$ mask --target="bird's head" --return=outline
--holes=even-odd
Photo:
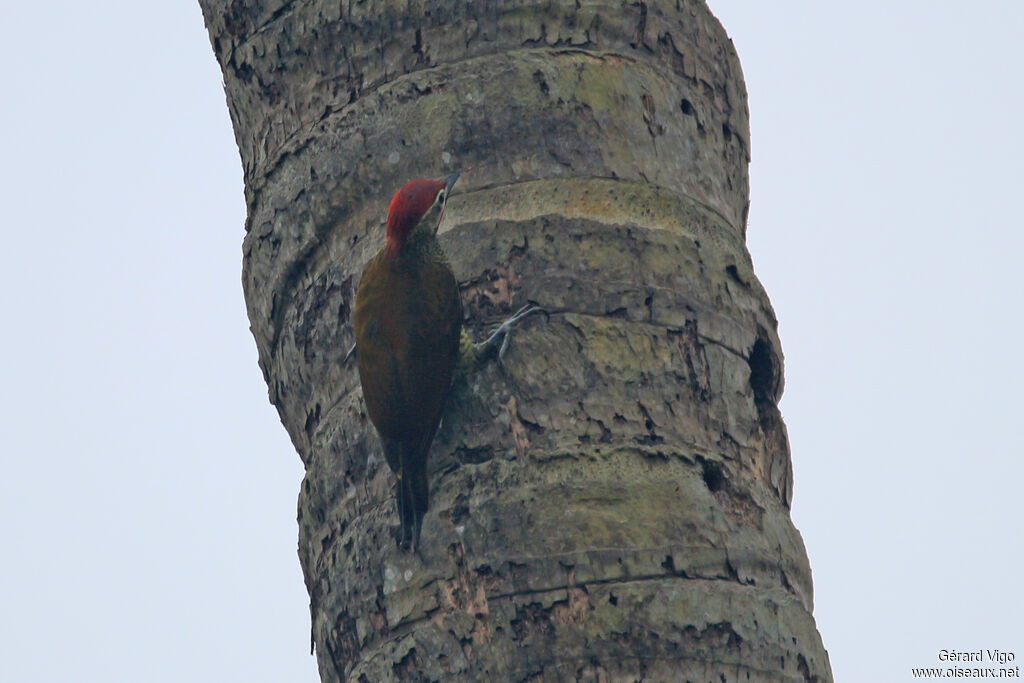
[[[436,234],[445,204],[453,186],[459,177],[459,172],[440,180],[424,179],[414,179],[409,181],[394,194],[389,206],[386,224],[386,239],[389,250],[393,253],[399,253],[409,242]]]

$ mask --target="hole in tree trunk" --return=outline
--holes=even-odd
[[[706,485],[711,492],[716,492],[720,490],[724,483],[724,477],[721,466],[717,463],[713,461],[701,459],[702,473],[702,477]]]
[[[774,403],[774,365],[769,344],[760,337],[755,343],[748,360],[751,373],[749,381],[757,403],[765,402]]]

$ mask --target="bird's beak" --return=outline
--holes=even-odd
[[[446,188],[446,195],[450,195],[452,188],[460,176],[460,172],[456,172],[446,177],[444,181]]]

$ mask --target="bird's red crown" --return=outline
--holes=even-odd
[[[432,205],[438,193],[445,185],[443,181],[428,179],[412,179],[396,192],[390,203],[386,223],[386,238],[388,246],[395,252],[400,251],[418,222]]]

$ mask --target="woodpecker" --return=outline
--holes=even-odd
[[[394,194],[387,212],[385,245],[366,265],[357,288],[353,319],[358,371],[368,414],[380,437],[386,460],[397,479],[397,504],[400,522],[399,547],[417,550],[423,518],[428,508],[427,458],[458,365],[470,366],[491,356],[500,345],[499,358],[504,354],[510,329],[518,320],[542,309],[528,305],[504,322],[484,343],[472,344],[462,328],[463,314],[458,285],[436,235],[448,196],[459,176],[458,172],[440,180],[412,179]]]

